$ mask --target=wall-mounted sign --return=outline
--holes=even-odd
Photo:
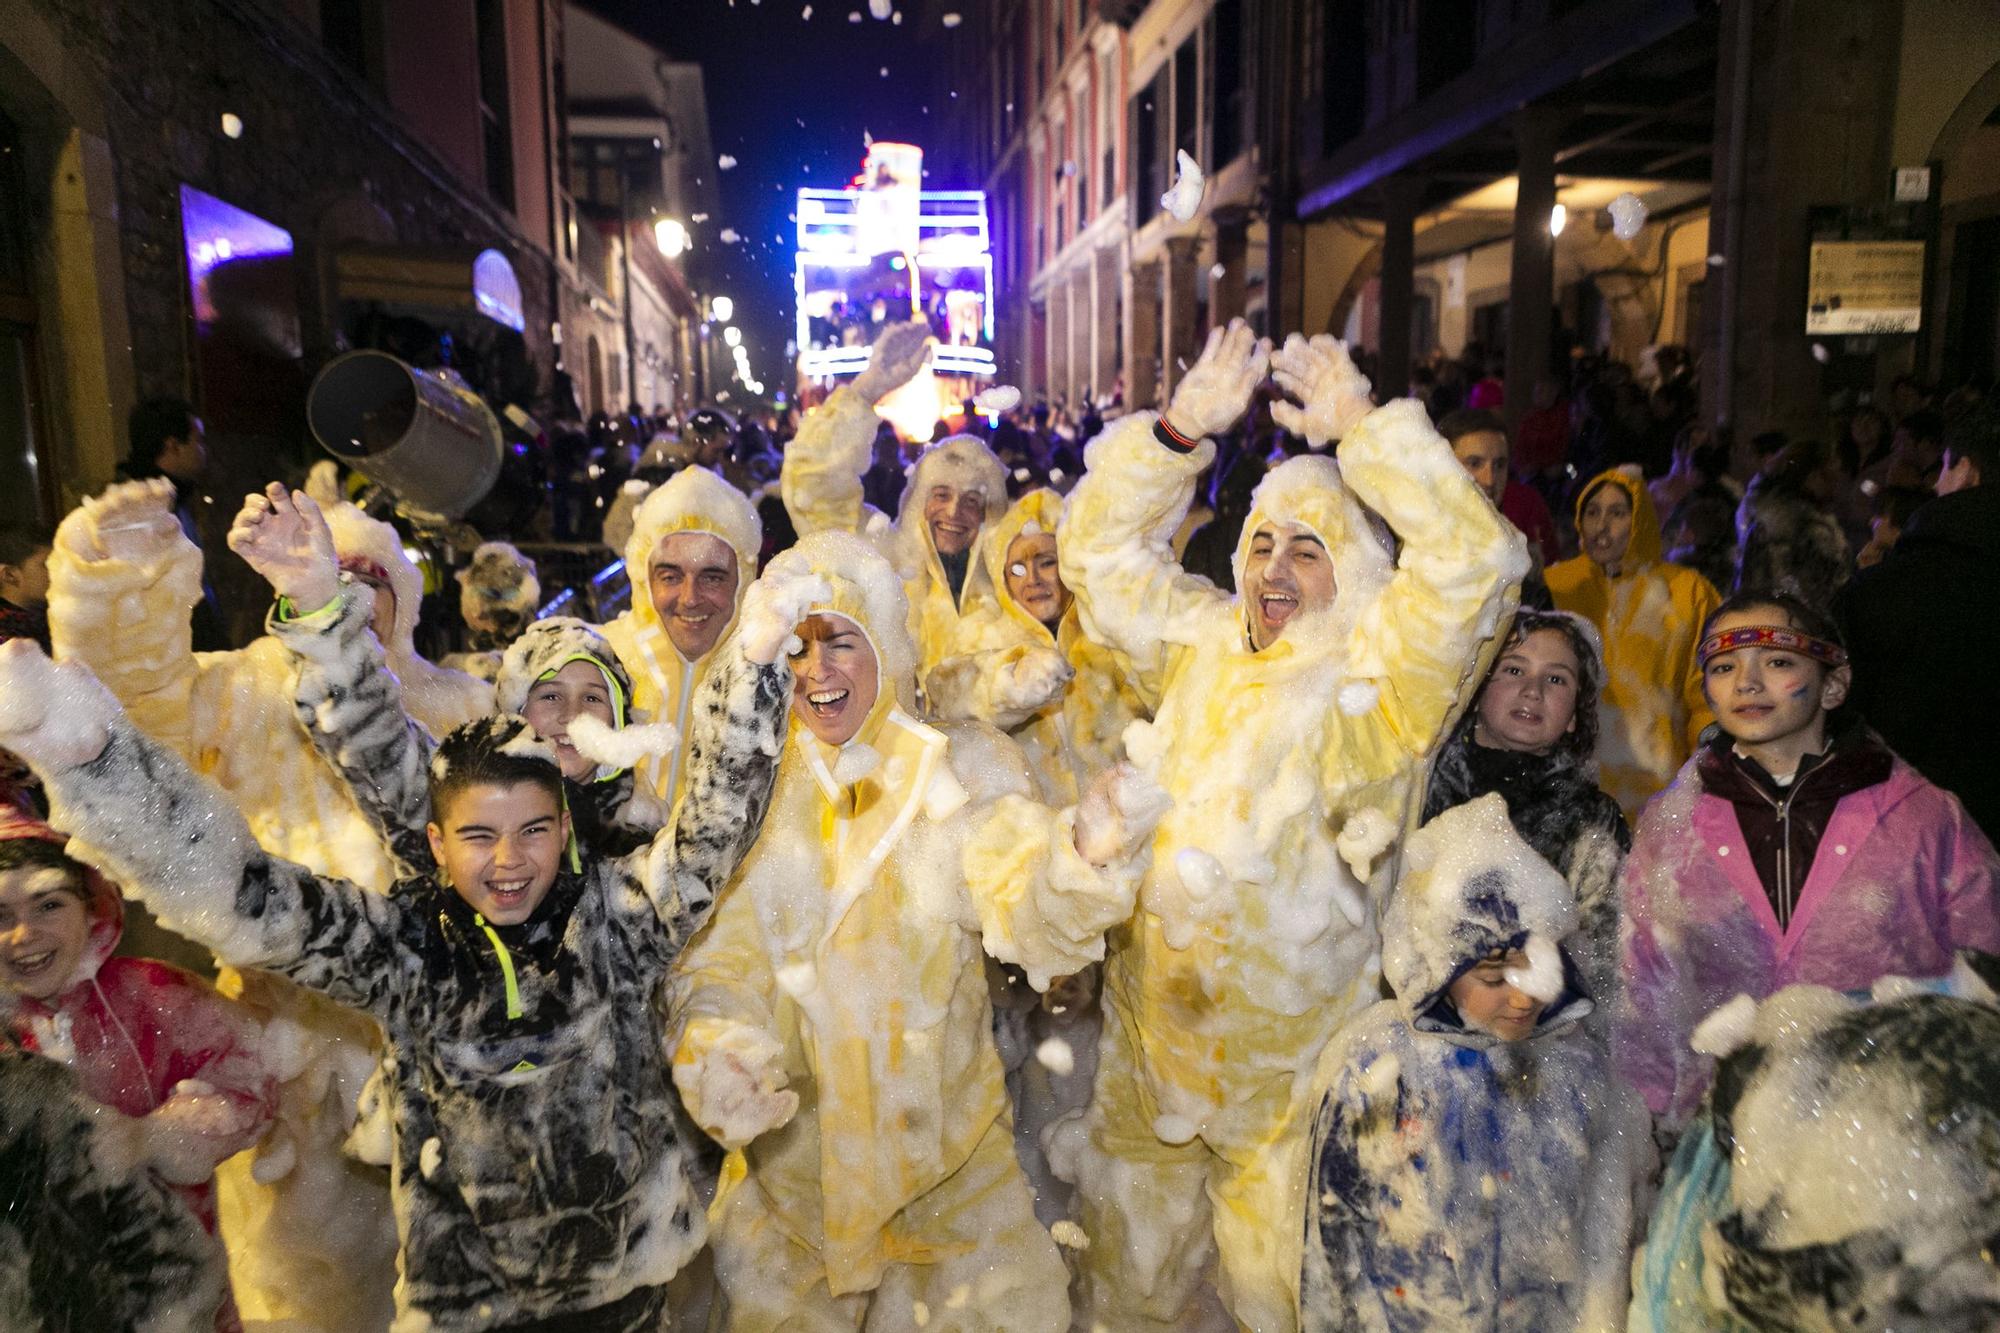
[[[1856,240],[1848,241],[1815,241],[1811,244],[1806,331],[1807,335],[1851,335],[1913,333],[1920,327],[1923,299],[1925,246],[1923,241],[1889,240]]]
[[[1923,203],[1929,199],[1931,186],[1931,169],[1927,166],[1914,167],[1899,167],[1894,171],[1893,198],[1896,203]]]

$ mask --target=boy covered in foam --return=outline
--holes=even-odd
[[[448,735],[433,761],[429,839],[438,871],[380,896],[271,856],[219,792],[135,728],[83,667],[52,664],[26,644],[0,649],[0,733],[41,772],[68,827],[168,922],[234,965],[270,968],[378,1019],[387,1033],[394,1081],[392,1186],[401,1245],[397,1328],[445,1332],[554,1321],[573,1329],[654,1327],[666,1306],[665,1283],[703,1244],[703,1212],[689,1183],[650,996],[762,825],[786,713],[791,673],[776,658],[797,616],[789,604],[749,619],[766,630],[744,634],[709,681],[689,750],[689,789],[670,830],[619,860],[574,855],[555,752],[516,716],[480,719]]]
[[[1408,840],[1404,870],[1383,922],[1383,970],[1397,997],[1365,1009],[1327,1048],[1321,1068],[1327,1087],[1316,1120],[1301,1299],[1302,1328],[1398,1333],[1441,1329],[1547,1331],[1585,1327],[1586,1310],[1609,1312],[1619,1304],[1615,1272],[1624,1254],[1624,1195],[1615,1154],[1595,1151],[1619,1119],[1604,1052],[1579,1023],[1593,1007],[1561,942],[1576,927],[1576,903],[1569,885],[1512,830],[1502,796],[1490,794],[1444,812]]]

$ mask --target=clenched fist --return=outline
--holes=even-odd
[[[1029,714],[1035,713],[1059,696],[1074,675],[1074,670],[1061,653],[1054,649],[1036,646],[999,668],[994,685],[995,702],[1001,712]]]
[[[1074,827],[1074,845],[1079,855],[1100,869],[1135,854],[1144,846],[1173,802],[1166,792],[1146,774],[1129,763],[1120,763],[1099,774],[1079,800]]]
[[[102,753],[109,740],[111,723],[121,714],[117,701],[86,667],[77,662],[54,663],[29,639],[13,639],[0,645],[0,746],[43,769],[63,769],[90,762]]]
[[[177,542],[186,540],[174,513],[175,490],[171,482],[161,477],[115,484],[96,497],[84,498],[79,521],[83,528],[85,556],[147,565],[165,557]]]
[[[688,1063],[677,1059],[672,1074],[687,1111],[699,1126],[726,1149],[735,1150],[789,1122],[799,1108],[798,1094],[785,1088],[787,1078],[779,1063],[782,1052],[777,1042],[765,1033],[750,1033],[742,1042],[709,1047]]]
[[[745,593],[738,632],[746,659],[758,665],[771,665],[794,643],[796,626],[806,618],[812,607],[832,600],[833,590],[827,580],[802,568],[779,568],[767,570]]]

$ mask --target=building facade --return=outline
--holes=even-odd
[[[1030,0],[955,6],[963,21],[943,38],[934,103],[945,107],[945,138],[991,195],[997,248],[1002,371],[1032,395],[1080,409],[1085,404],[1155,405],[1198,350],[1210,321],[1242,315],[1263,322],[1267,237],[1254,90],[1262,19],[1256,0],[1156,0],[1151,4],[1094,0]],[[1177,219],[1161,207],[1182,150],[1203,166],[1210,183],[1194,217]]]
[[[0,0],[0,478],[0,518],[52,519],[111,480],[126,451],[125,417],[137,399],[162,394],[188,398],[207,422],[215,495],[229,496],[298,471],[317,454],[305,425],[304,392],[320,365],[348,347],[380,346],[424,367],[449,363],[493,405],[549,421],[574,408],[615,411],[634,399],[667,404],[697,392],[693,287],[655,224],[673,210],[713,212],[701,77],[562,0],[190,0],[165,7],[126,0]],[[630,158],[623,219],[579,175],[576,151],[610,141]],[[623,114],[653,126],[633,145]],[[594,138],[572,133],[572,105]],[[638,64],[650,84],[619,81]]]
[[[1345,334],[1375,354],[1378,388],[1401,392],[1415,359],[1442,352],[1503,376],[1509,414],[1519,414],[1556,380],[1572,350],[1604,352],[1644,372],[1652,348],[1679,344],[1698,364],[1704,416],[1744,439],[1766,430],[1825,436],[1839,407],[1884,395],[1894,376],[1991,379],[1996,367],[2000,142],[1987,123],[2000,105],[2000,38],[1987,7],[1944,0],[1721,0],[1485,0],[1463,3],[1272,0],[1262,79],[1276,107],[1265,134],[1280,145],[1268,182],[1282,234],[1269,262],[1280,327]],[[1904,289],[1877,318],[1829,318],[1825,290],[1842,282],[1843,252],[1883,242],[1907,255]],[[1648,206],[1645,225],[1621,235],[1607,205],[1629,193]]]
[[[559,257],[574,264],[577,280],[559,312],[567,343],[565,357],[582,411],[616,413],[635,403],[646,411],[692,407],[708,394],[700,351],[703,305],[689,276],[698,236],[720,230],[718,196],[702,72],[697,64],[678,61],[587,10],[571,7],[565,23],[564,105],[566,129]]]

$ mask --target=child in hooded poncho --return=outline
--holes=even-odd
[[[1561,944],[1577,923],[1575,898],[1562,877],[1512,830],[1502,796],[1492,793],[1443,813],[1408,840],[1404,869],[1383,925],[1383,970],[1397,997],[1363,1010],[1328,1047],[1320,1067],[1327,1086],[1316,1118],[1301,1295],[1302,1329],[1408,1333],[1574,1329],[1616,1306],[1623,1241],[1622,1169],[1614,1154],[1596,1151],[1619,1120],[1604,1052],[1579,1024],[1593,1006]]]
[[[214,1171],[219,1162],[256,1143],[272,1119],[277,1085],[259,1057],[257,1025],[205,982],[164,962],[113,955],[123,930],[123,902],[114,887],[64,854],[62,837],[43,824],[12,819],[0,824],[0,1043],[45,1056],[75,1070],[85,1096],[133,1121],[148,1171],[171,1188],[212,1237],[217,1229]],[[225,1333],[242,1328],[225,1286],[213,1326]]]

